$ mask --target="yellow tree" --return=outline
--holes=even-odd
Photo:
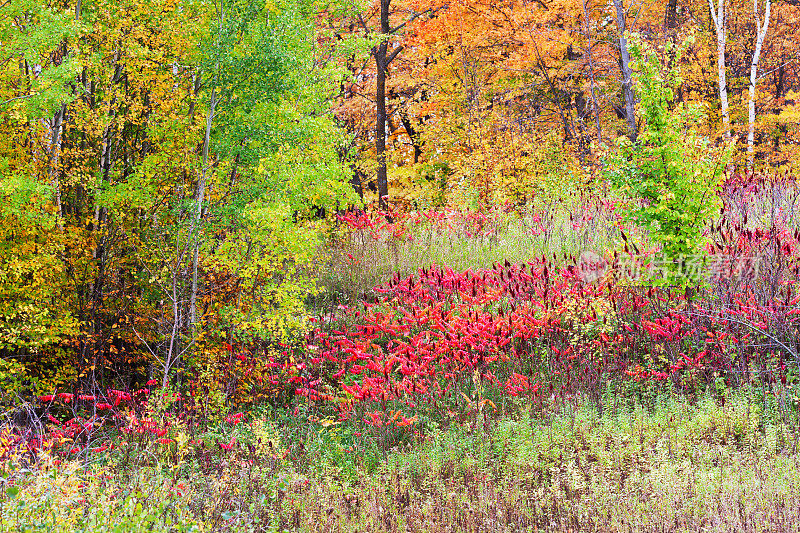
[[[81,35],[74,13],[60,5],[22,0],[11,0],[0,5],[0,168],[0,358],[17,357],[24,361],[37,361],[55,345],[77,332],[78,325],[70,308],[65,268],[61,260],[69,237],[62,227],[60,191],[61,139],[64,106],[73,98],[68,84],[73,81],[78,67],[70,51]],[[0,378],[4,379],[4,369],[0,367]]]

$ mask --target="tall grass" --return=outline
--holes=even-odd
[[[456,271],[475,270],[489,268],[495,263],[523,263],[542,256],[554,257],[560,262],[573,261],[584,251],[606,251],[615,249],[620,238],[620,219],[612,201],[585,191],[571,197],[550,201],[537,207],[514,210],[497,209],[484,215],[471,212],[447,211],[438,219],[425,218],[431,213],[413,213],[387,223],[384,216],[374,213],[368,216],[375,226],[353,229],[343,225],[341,233],[321,252],[316,273],[318,281],[326,294],[325,300],[348,304],[368,296],[372,288],[384,283],[394,275],[408,276],[432,265],[446,266]]]
[[[664,390],[652,392],[644,404],[633,395],[609,390],[602,415],[590,401],[548,405],[543,416],[520,405],[516,415],[497,418],[487,429],[465,422],[430,428],[413,442],[388,450],[377,464],[369,458],[375,450],[338,425],[307,424],[299,433],[268,412],[237,429],[238,445],[230,453],[204,445],[179,465],[143,458],[139,467],[116,476],[114,461],[92,472],[72,466],[34,468],[17,483],[19,491],[0,494],[0,531],[450,531],[800,531],[800,464],[798,460],[798,419],[795,411],[780,413],[780,398],[787,390],[743,388],[737,390],[714,389],[694,400]],[[285,448],[291,451],[286,459],[274,453]]]

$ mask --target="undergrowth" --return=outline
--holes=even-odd
[[[210,444],[217,435],[200,435],[200,443],[178,463],[168,454],[139,455],[125,462],[124,454],[111,455],[107,461],[89,464],[68,461],[59,465],[44,459],[33,465],[14,457],[4,462],[0,522],[3,531],[562,531],[566,529],[600,531],[713,531],[800,530],[800,465],[798,461],[798,415],[780,384],[767,388],[745,387],[736,390],[713,388],[695,399],[680,395],[666,387],[650,391],[645,404],[624,388],[606,388],[603,413],[586,397],[552,403],[539,413],[520,400],[513,414],[491,417],[488,425],[457,421],[432,425],[409,440],[382,451],[373,442],[360,440],[350,424],[321,421],[292,426],[279,411],[265,411],[237,425],[227,436],[236,441],[230,450]]]

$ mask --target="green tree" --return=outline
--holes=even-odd
[[[323,229],[313,215],[356,200],[347,184],[349,169],[340,162],[336,149],[340,136],[326,110],[343,72],[333,57],[321,57],[316,49],[313,4],[294,3],[274,4],[244,0],[209,3],[209,23],[200,40],[195,75],[198,98],[197,113],[204,115],[201,149],[192,165],[193,184],[171,200],[171,230],[153,232],[147,248],[161,246],[160,263],[148,266],[149,271],[162,273],[156,298],[166,297],[172,308],[156,340],[164,380],[185,353],[201,357],[202,348],[221,341],[285,338],[305,326],[304,300],[314,284],[303,273],[316,251]]]
[[[699,106],[681,103],[671,108],[674,98],[674,89],[681,81],[677,68],[664,69],[655,50],[634,34],[631,38],[631,53],[634,60],[634,77],[644,123],[643,129],[635,143],[624,137],[620,137],[606,164],[605,174],[619,190],[634,200],[627,212],[628,218],[649,232],[651,241],[660,246],[663,259],[676,265],[701,252],[705,242],[703,231],[707,222],[718,215],[721,205],[719,190],[730,151],[727,146],[714,147],[709,140],[698,133],[696,127],[704,118]],[[688,281],[674,274],[669,281],[683,283]],[[677,51],[675,65],[680,62],[680,50]]]
[[[0,354],[28,355],[77,331],[77,325],[65,302],[64,266],[60,259],[64,248],[64,236],[60,230],[60,187],[58,166],[61,153],[61,135],[64,107],[74,98],[68,84],[74,79],[79,67],[70,53],[71,47],[81,35],[74,14],[56,6],[30,0],[10,0],[0,4],[0,150]]]

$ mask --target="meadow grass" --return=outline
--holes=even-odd
[[[471,420],[428,426],[425,432],[389,450],[380,450],[345,425],[289,427],[272,410],[237,429],[238,450],[227,454],[203,445],[177,464],[164,457],[144,457],[124,467],[114,460],[85,469],[86,465],[34,466],[16,481],[19,492],[11,491],[0,500],[0,526],[3,531],[645,531],[800,531],[800,473],[797,411],[780,402],[791,398],[789,389],[765,390],[744,387],[688,398],[663,390],[651,394],[644,404],[629,394],[608,394],[602,415],[594,402],[579,398],[561,405],[548,405],[544,416],[520,402],[515,413],[496,417],[487,425]],[[284,449],[293,451],[286,459],[275,453]]]
[[[494,263],[524,263],[543,256],[554,258],[559,265],[574,262],[583,251],[597,251],[601,253],[615,249],[620,241],[620,231],[613,221],[615,215],[596,198],[581,201],[574,199],[536,209],[494,213],[479,232],[470,231],[461,215],[455,215],[452,222],[438,223],[407,224],[407,231],[399,237],[386,231],[364,229],[344,232],[332,242],[327,243],[318,260],[315,275],[324,292],[323,300],[343,304],[351,304],[370,295],[373,288],[386,283],[395,275],[406,277],[432,265],[446,266],[456,272],[491,268]]]

